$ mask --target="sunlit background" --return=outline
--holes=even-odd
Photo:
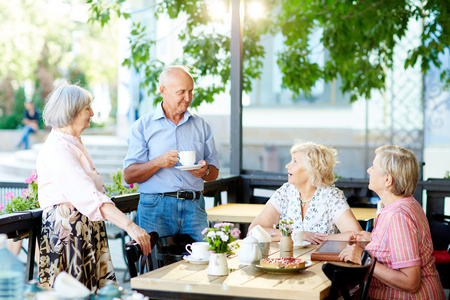
[[[187,16],[182,14],[175,20],[163,14],[155,19],[154,13],[158,2],[153,0],[132,0],[123,2],[122,10],[130,14],[130,20],[114,17],[102,28],[98,22],[90,23],[89,5],[83,1],[41,0],[0,1],[0,66],[0,129],[20,129],[24,100],[33,100],[41,109],[48,91],[62,80],[77,82],[91,91],[96,99],[92,104],[94,113],[92,129],[102,129],[104,133],[112,134],[124,140],[130,125],[136,118],[154,109],[152,96],[139,86],[144,76],[134,69],[122,65],[123,60],[131,56],[129,38],[133,22],[140,22],[146,26],[148,37],[157,42],[151,50],[151,56],[169,65],[183,56],[182,44],[177,37],[186,25]],[[242,95],[243,115],[244,169],[285,172],[284,167],[290,158],[289,148],[296,139],[311,140],[338,148],[340,162],[335,171],[342,177],[367,178],[366,170],[371,161],[373,150],[382,134],[401,128],[407,132],[426,131],[423,158],[427,162],[423,169],[424,178],[443,176],[450,166],[449,138],[445,128],[448,112],[436,109],[425,113],[425,120],[444,120],[438,127],[433,123],[423,126],[424,112],[416,109],[421,106],[425,82],[431,81],[431,76],[424,78],[418,68],[403,69],[405,55],[410,48],[420,42],[421,22],[412,20],[406,38],[397,49],[393,72],[387,72],[387,91],[372,94],[370,101],[362,99],[350,104],[349,95],[342,94],[340,78],[328,82],[318,80],[308,96],[302,93],[296,96],[282,85],[283,75],[277,63],[277,55],[284,50],[284,36],[280,33],[267,34],[259,40],[265,52],[260,78],[252,80],[252,90]],[[194,110],[206,118],[214,130],[221,161],[221,170],[226,173],[230,159],[230,91],[228,86],[225,92],[215,97],[213,103],[204,103]],[[208,14],[213,22],[201,29],[205,33],[231,34],[231,1],[211,0],[206,2]],[[321,41],[323,32],[319,27],[309,34],[310,61],[322,68],[330,58]],[[242,2],[242,19],[257,24],[268,16],[267,1],[249,0]],[[396,105],[406,111],[410,118],[404,122],[394,115],[391,106],[393,100],[400,101]],[[212,82],[218,82],[219,78],[204,76],[195,81],[197,88]],[[435,99],[437,103],[448,94],[444,92]],[[411,115],[417,111],[418,117]]]

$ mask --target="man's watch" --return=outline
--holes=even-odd
[[[207,170],[204,176],[202,177],[205,177],[209,175],[210,171],[209,165],[207,169]]]

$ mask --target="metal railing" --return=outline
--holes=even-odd
[[[5,199],[6,194],[12,192],[14,196],[18,196],[21,195],[22,191],[28,187],[28,184],[24,183],[10,182],[0,182],[0,204],[6,205],[9,201]]]

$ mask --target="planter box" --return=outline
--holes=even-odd
[[[37,222],[41,223],[42,209],[38,208],[38,209],[11,213],[11,214],[0,215],[0,233],[4,233],[7,234],[8,238],[22,238],[27,236],[30,230]]]
[[[34,269],[34,255],[30,255],[30,253],[35,253],[36,245],[36,239],[39,239],[40,235],[42,212],[42,208],[32,210],[17,212],[0,216],[0,233],[4,233],[7,234],[8,238],[21,239],[29,237],[28,250],[25,279],[26,282],[33,279]]]
[[[140,197],[140,193],[133,193],[131,194],[123,195],[111,197],[111,200],[115,203],[116,207],[122,211],[122,212],[127,213],[137,210],[138,205]]]
[[[27,234],[32,226],[38,223],[41,224],[42,211],[41,207],[37,209],[17,212],[12,213],[3,215],[0,215],[0,233],[4,233],[7,234],[8,238],[15,238],[27,236]],[[134,193],[125,195],[117,196],[111,198],[118,208],[125,213],[130,212],[136,210],[139,202],[140,193]]]

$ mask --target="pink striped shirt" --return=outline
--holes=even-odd
[[[421,266],[421,277],[422,283],[419,291],[413,294],[390,287],[373,277],[369,294],[369,299],[445,299],[445,295],[434,262],[434,258],[432,257],[433,247],[428,221],[420,204],[412,197],[398,200],[383,208],[382,212],[378,215],[375,226],[371,235],[371,241],[366,248],[373,256],[377,258],[378,262],[392,269],[398,269],[416,266]]]

